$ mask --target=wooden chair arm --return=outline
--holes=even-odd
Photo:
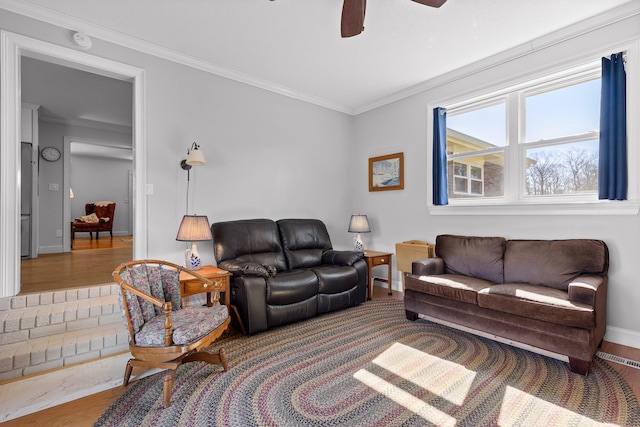
[[[124,281],[120,283],[122,288],[132,293],[141,298],[142,298],[156,306],[160,307],[164,307],[165,302],[158,299],[135,288]],[[171,308],[168,309],[171,310]]]

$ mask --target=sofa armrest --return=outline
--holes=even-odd
[[[365,253],[354,251],[349,251],[327,250],[322,255],[322,264],[338,265],[347,266],[351,266],[359,260],[363,259]]]
[[[426,275],[445,274],[445,271],[443,259],[438,257],[421,260],[412,262],[412,274],[421,276]]]
[[[235,276],[250,275],[264,277],[264,278],[275,275],[276,272],[274,267],[260,264],[255,262],[234,259],[232,260],[227,260],[223,261],[218,264],[220,268],[230,272]]]
[[[569,284],[568,291],[569,300],[572,301],[586,304],[595,308],[598,294],[602,293],[606,293],[605,278],[594,275],[582,275],[575,279]]]
[[[268,329],[267,308],[267,278],[251,275],[240,275],[232,277],[231,288],[231,303],[238,309],[242,323],[247,334],[251,334]]]

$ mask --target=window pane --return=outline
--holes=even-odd
[[[476,179],[481,180],[482,178],[482,168],[480,167],[472,166],[471,169],[471,173],[470,175],[472,179]]]
[[[471,193],[474,194],[478,195],[482,195],[483,185],[482,181],[471,181]]]
[[[591,140],[582,142],[557,145],[526,150],[526,195],[535,195],[590,194],[597,193],[598,183],[598,140]]]
[[[465,157],[463,165],[468,165],[473,175],[473,179],[454,177],[454,167],[457,171],[457,165],[463,162],[448,160],[448,171],[449,193],[449,198],[461,198],[470,197],[477,198],[478,196],[491,197],[504,196],[504,153],[498,153],[466,158]]]
[[[466,193],[467,191],[467,180],[463,178],[455,178],[455,190],[453,190],[457,193]]]
[[[530,142],[586,133],[599,130],[600,90],[600,78],[585,82],[526,97],[525,141]]]
[[[466,177],[467,175],[467,165],[462,163],[454,162],[454,175],[458,176],[462,176]]]
[[[505,102],[458,114],[452,114],[447,116],[447,154],[457,154],[498,147],[502,147],[506,145],[506,111]]]

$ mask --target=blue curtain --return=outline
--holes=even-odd
[[[625,200],[627,196],[627,170],[626,129],[626,76],[623,60],[623,53],[617,53],[608,58],[602,58],[602,75],[600,123],[598,194],[599,199],[618,200]]]
[[[446,109],[439,107],[433,110],[433,169],[432,173],[433,187],[433,205],[448,205],[447,167],[446,144]]]

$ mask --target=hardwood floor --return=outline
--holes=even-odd
[[[115,236],[111,238],[108,234],[100,237],[100,239],[86,237],[76,237],[73,242],[73,250],[67,253],[43,254],[34,259],[22,260],[20,264],[21,272],[21,294],[55,290],[109,283],[113,282],[111,275],[116,266],[123,262],[130,261],[133,255],[132,242],[132,236]]]
[[[121,386],[32,414],[3,423],[2,427],[35,427],[45,425],[49,427],[80,427],[91,426],[113,402],[125,392],[126,388]],[[639,402],[640,400],[640,369],[630,367],[606,361],[623,376],[634,391]],[[640,350],[606,342],[601,349],[605,352],[633,360],[640,361]],[[403,299],[402,292],[394,291],[392,296],[388,296],[386,288],[374,286],[373,299]]]

